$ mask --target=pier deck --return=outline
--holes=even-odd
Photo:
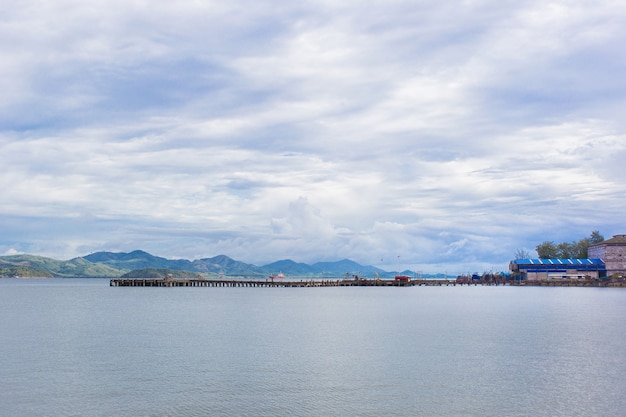
[[[334,279],[324,280],[310,280],[312,279],[274,281],[268,280],[221,280],[199,279],[124,279],[120,278],[118,279],[111,279],[110,286],[119,287],[119,286],[142,287],[344,287],[367,286],[409,286],[428,285],[432,286],[453,285],[460,285],[454,280],[417,280],[405,281],[366,279],[352,280]]]
[[[563,280],[529,281],[486,282],[482,281],[459,282],[454,279],[415,279],[407,281],[400,281],[385,279],[364,279],[354,280],[334,279],[322,280],[312,279],[272,281],[268,280],[257,280],[233,279],[229,280],[193,279],[173,279],[139,278],[128,279],[120,278],[110,279],[110,286],[115,287],[361,287],[365,286],[388,287],[433,286],[499,286],[503,285],[518,286],[589,287],[626,287],[624,282],[597,281],[591,280]]]

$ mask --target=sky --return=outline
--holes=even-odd
[[[598,231],[607,238],[625,232],[626,180],[626,2],[606,0],[327,1],[268,1],[10,0],[0,3],[0,255],[24,253],[67,259],[100,251],[125,252],[140,249],[170,259],[202,259],[222,254],[257,266],[284,259],[308,263],[346,259],[388,270],[405,269],[452,274],[506,270],[517,249],[531,253],[541,241],[572,242]]]

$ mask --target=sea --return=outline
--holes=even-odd
[[[494,416],[626,416],[626,288],[564,288],[495,286],[268,288],[194,288],[110,287],[107,279],[0,279],[0,416]]]

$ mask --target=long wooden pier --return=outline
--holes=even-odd
[[[312,279],[270,281],[272,280],[221,280],[199,279],[157,279],[149,278],[127,279],[118,278],[110,280],[110,286],[117,287],[348,287],[363,286],[394,287],[428,285],[429,286],[438,286],[461,285],[454,280],[418,280],[402,281],[378,279],[363,279],[353,280],[335,279],[324,280]]]
[[[532,281],[490,281],[472,280],[468,282],[460,282],[455,279],[414,279],[406,281],[401,281],[389,279],[359,279],[355,280],[335,279],[322,280],[318,279],[284,280],[273,281],[269,280],[227,279],[216,280],[206,279],[185,279],[135,278],[115,278],[110,280],[110,286],[115,287],[367,287],[399,287],[422,286],[535,286],[562,287],[626,287],[626,282],[583,280],[554,280]]]

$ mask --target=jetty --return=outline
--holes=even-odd
[[[533,286],[552,287],[626,287],[626,283],[622,280],[552,280],[516,281],[512,280],[500,281],[471,280],[465,281],[454,279],[418,279],[404,280],[382,279],[356,279],[352,280],[338,279],[265,280],[245,279],[194,279],[152,278],[112,278],[109,286],[116,287],[284,287],[372,287],[397,287],[430,286],[520,286],[529,287]]]
[[[429,286],[438,286],[461,285],[452,279],[422,280],[365,279],[348,280],[342,279],[317,279],[283,280],[225,279],[216,280],[206,279],[177,279],[135,278],[131,279],[121,278],[115,278],[110,280],[110,286],[117,287],[349,287],[366,286],[389,287],[400,287],[426,285]]]

